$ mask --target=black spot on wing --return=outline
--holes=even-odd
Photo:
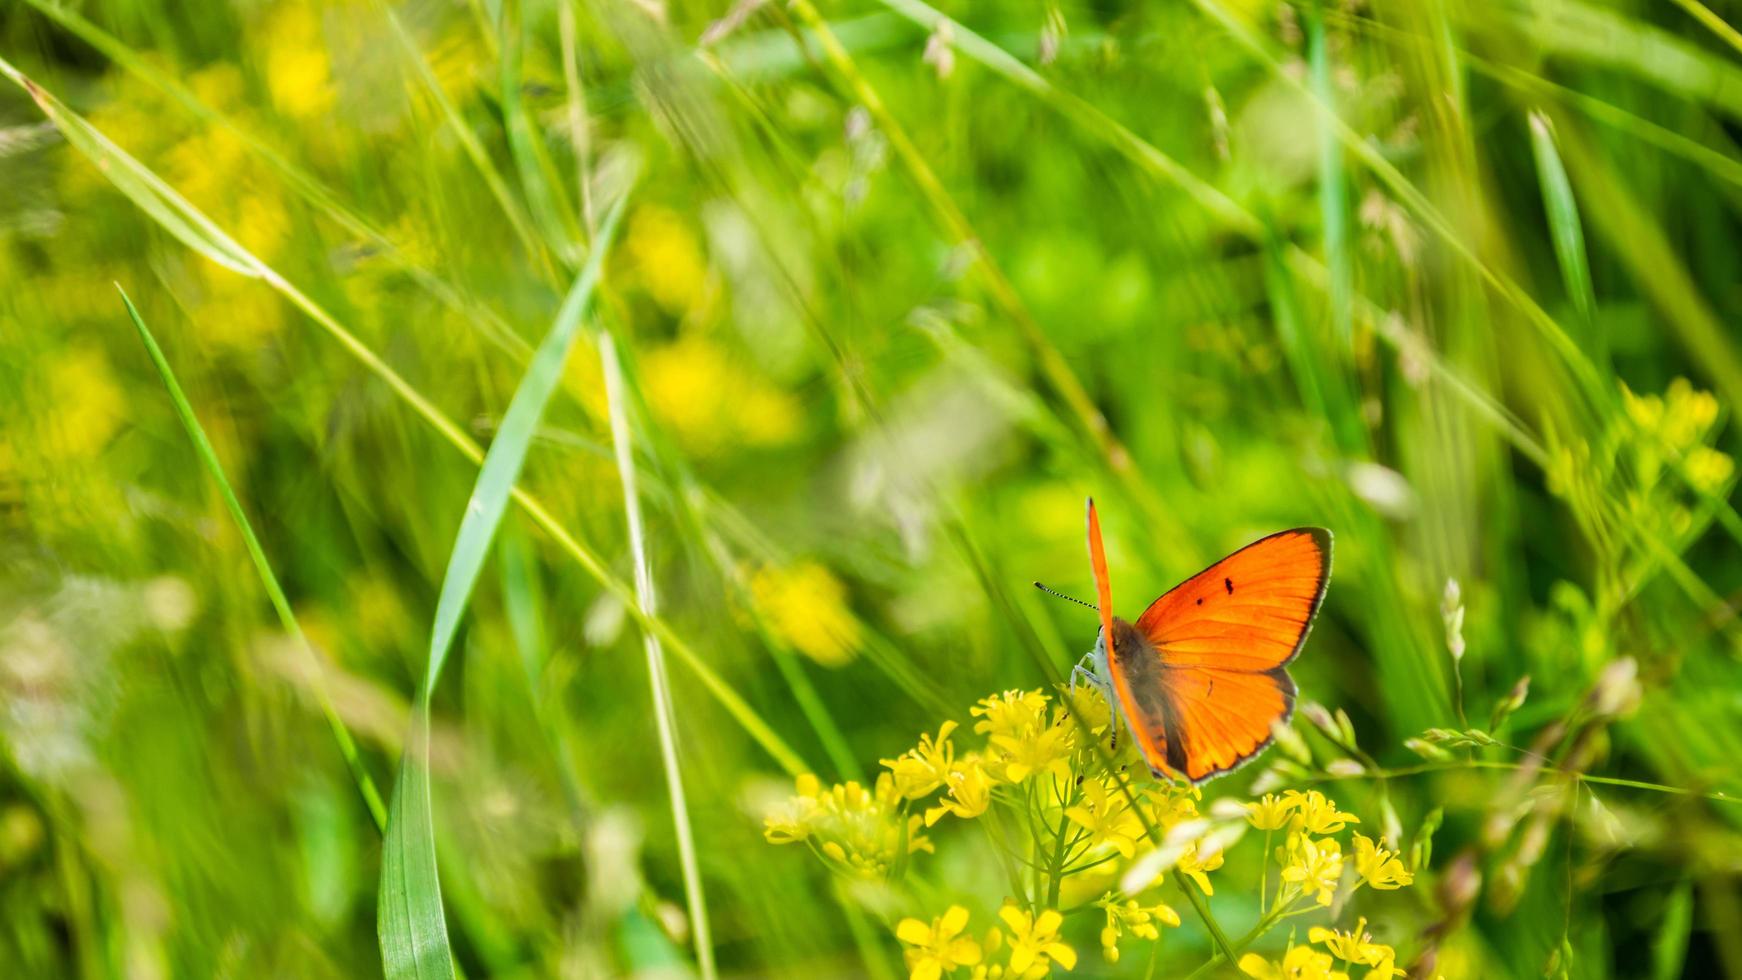
[[[1225,587],[1228,594],[1232,595],[1234,591],[1234,587],[1231,578],[1225,578],[1224,581]]]

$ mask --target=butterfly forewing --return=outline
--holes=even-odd
[[[1137,620],[1136,625],[1170,667],[1207,666],[1258,672],[1283,665],[1297,654],[1323,597],[1330,572],[1331,534],[1323,528],[1297,528],[1268,536],[1232,554],[1158,598]]]

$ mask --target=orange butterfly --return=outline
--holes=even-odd
[[[1094,682],[1118,708],[1156,777],[1182,777],[1197,784],[1234,769],[1262,751],[1272,741],[1272,725],[1291,717],[1297,690],[1285,667],[1299,652],[1326,591],[1330,573],[1332,534],[1324,528],[1306,527],[1274,533],[1230,555],[1156,599],[1133,624],[1112,616],[1110,585],[1098,517],[1091,498],[1087,512],[1089,547],[1102,626],[1092,658]]]

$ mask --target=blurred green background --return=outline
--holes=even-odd
[[[621,340],[660,617],[718,683],[667,651],[678,749],[723,974],[888,977],[900,969],[877,904],[841,889],[799,850],[766,846],[762,810],[790,790],[790,769],[742,724],[747,717],[827,780],[874,777],[878,763],[998,689],[1040,684],[1093,645],[1095,621],[1027,586],[1092,594],[1082,540],[1083,499],[1099,500],[1113,564],[1116,605],[1133,617],[1153,595],[1260,534],[1299,523],[1331,527],[1338,552],[1328,599],[1295,674],[1304,696],[1352,717],[1361,745],[1379,767],[1423,768],[1406,742],[1430,728],[1476,729],[1504,745],[1421,746],[1431,772],[1361,772],[1335,788],[1366,807],[1385,788],[1405,845],[1439,809],[1443,819],[1415,888],[1390,897],[1381,937],[1445,976],[1742,976],[1742,528],[1728,415],[1742,392],[1742,4],[1505,0],[945,4],[917,0],[10,1],[0,10],[0,971],[12,977],[371,976],[381,839],[323,719],[307,653],[283,628],[112,284],[137,303],[209,436],[321,663],[335,714],[359,741],[363,766],[390,788],[422,675],[435,599],[477,469],[461,445],[487,444],[605,216],[628,194],[595,320]],[[598,572],[620,585],[633,577],[598,348],[584,339],[570,358],[521,478],[570,543],[511,510],[432,705],[433,809],[448,922],[466,976],[681,975],[692,968],[684,891],[640,630]],[[1208,940],[1190,921],[1163,939],[1157,976],[1200,964]],[[973,850],[927,872],[945,890],[983,880]],[[1144,975],[1147,955],[1115,968],[1086,955],[1076,975]],[[1529,698],[1507,720],[1490,714],[1526,674]],[[1261,767],[1211,785],[1243,796]],[[1068,927],[1092,952],[1093,915]]]

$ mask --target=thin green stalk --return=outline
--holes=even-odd
[[[656,724],[674,824],[698,964],[704,980],[717,976],[705,895],[697,861],[678,752],[674,713],[661,640],[653,631],[644,631],[644,642]],[[651,620],[658,607],[636,481],[636,473],[625,401],[625,385],[613,337],[603,330],[598,335],[616,463],[624,497],[625,514],[633,562],[636,600],[644,615]]]
[[[362,761],[352,734],[338,714],[329,694],[321,661],[297,620],[245,512],[226,477],[215,452],[163,352],[123,288],[115,284],[128,313],[168,393],[179,418],[203,466],[215,482],[282,625],[305,656],[313,690],[341,754],[379,832],[385,829],[388,815],[381,796]]]

